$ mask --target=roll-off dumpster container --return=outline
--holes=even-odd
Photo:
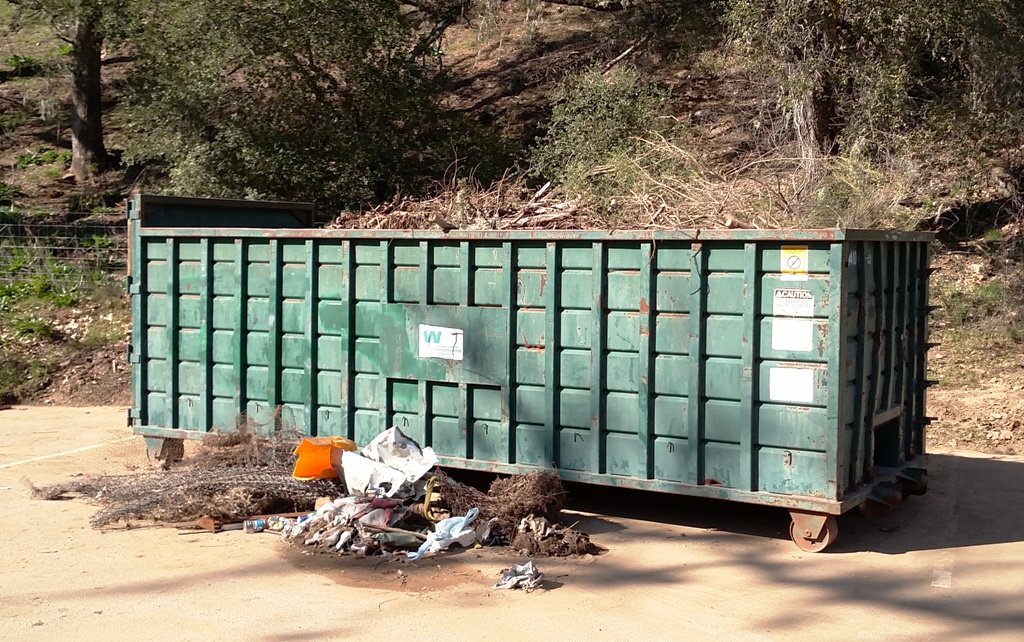
[[[312,229],[312,208],[305,205],[138,196],[130,203],[133,403],[129,419],[137,432],[154,439],[199,437],[211,430],[232,430],[242,413],[258,421],[275,417],[311,436],[344,436],[362,445],[392,424],[436,451],[445,466],[513,474],[554,468],[563,479],[776,506],[790,510],[793,540],[804,550],[821,550],[836,538],[835,516],[865,502],[884,506],[925,489],[924,444],[930,234],[850,230],[550,231],[397,231]]]

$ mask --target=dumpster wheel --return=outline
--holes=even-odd
[[[813,539],[805,537],[805,530],[800,530],[796,520],[792,521],[790,527],[790,536],[793,542],[804,552],[815,553],[823,551],[835,541],[838,535],[838,525],[835,517],[831,515],[824,519],[824,524],[817,539]]]

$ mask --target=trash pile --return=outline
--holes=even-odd
[[[358,452],[346,450],[341,453],[339,475],[343,477],[348,494],[335,498],[324,498],[313,514],[284,520],[279,529],[283,538],[293,544],[312,547],[320,551],[361,555],[405,553],[408,560],[416,560],[428,554],[440,552],[452,546],[506,545],[535,554],[567,556],[594,552],[587,535],[548,522],[561,506],[565,492],[558,477],[549,471],[496,480],[487,494],[455,481],[436,468],[437,460],[432,448],[421,448],[397,427],[391,427]]]
[[[313,552],[362,556],[403,554],[411,561],[455,547],[508,546],[523,555],[568,556],[597,552],[586,534],[554,522],[566,495],[559,477],[547,470],[495,480],[486,493],[456,481],[442,471],[432,448],[422,448],[395,426],[383,432],[360,450],[353,441],[337,437],[306,438],[280,429],[264,436],[243,427],[232,433],[208,435],[193,457],[170,469],[137,474],[114,475],[34,489],[35,497],[58,500],[76,494],[100,505],[91,522],[94,527],[145,519],[182,528],[279,533],[284,540]]]

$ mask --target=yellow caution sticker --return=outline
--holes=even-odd
[[[808,278],[808,246],[783,246],[781,252],[781,280],[786,281],[806,281]]]

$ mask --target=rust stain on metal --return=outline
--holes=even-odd
[[[639,312],[643,314],[650,314],[650,306],[645,298],[641,297],[639,301]]]
[[[539,338],[537,343],[533,344],[530,343],[525,332],[523,330],[522,335],[523,346],[520,348],[524,351],[537,352],[543,352],[544,350],[545,336],[542,334]]]

